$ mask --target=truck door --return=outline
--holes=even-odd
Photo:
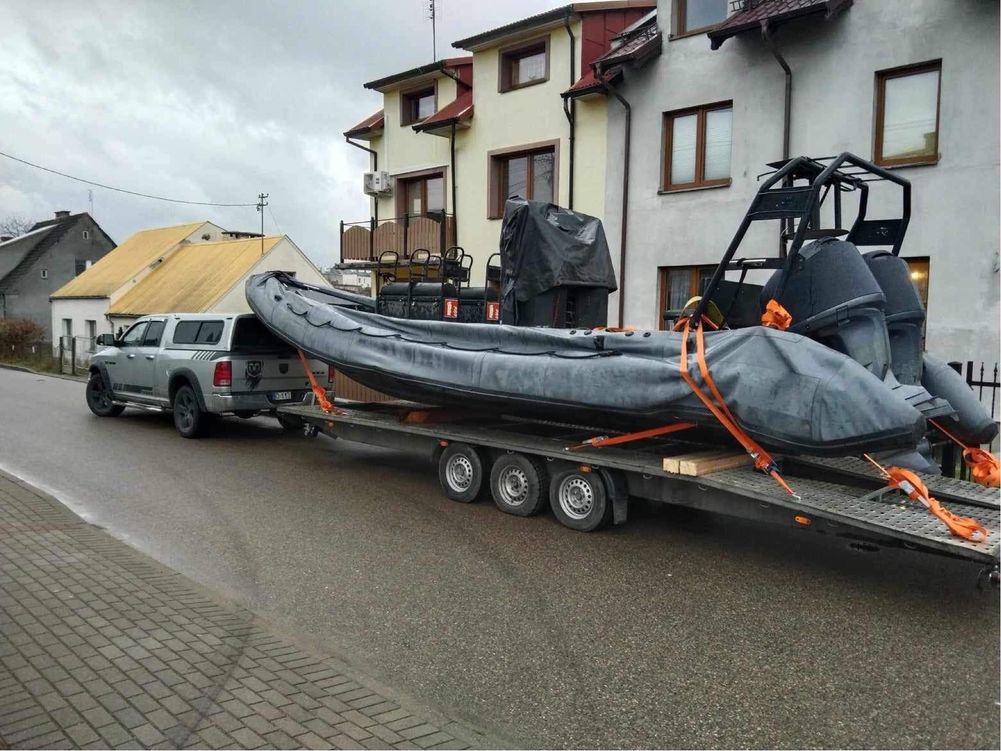
[[[162,380],[157,367],[157,357],[165,325],[165,321],[161,319],[150,320],[140,345],[135,348],[135,357],[130,360],[133,375],[132,382],[140,388],[137,395],[150,399],[164,400],[166,396],[160,393],[164,390],[158,380]]]
[[[139,384],[136,379],[138,374],[135,367],[136,359],[148,326],[148,321],[142,321],[133,325],[123,336],[119,345],[119,355],[115,360],[115,364],[108,366],[113,385],[113,391],[131,396],[140,395]]]

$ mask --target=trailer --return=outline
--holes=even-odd
[[[956,537],[923,507],[890,488],[871,465],[861,459],[796,456],[782,459],[783,475],[796,494],[787,494],[769,477],[755,470],[748,457],[726,446],[716,450],[692,442],[674,432],[617,444],[616,435],[585,426],[433,408],[408,402],[365,403],[335,400],[330,414],[315,404],[278,407],[281,414],[302,422],[305,435],[324,434],[333,438],[393,449],[425,453],[437,467],[440,486],[450,500],[466,503],[491,497],[500,511],[526,517],[551,509],[560,523],[585,533],[627,521],[629,498],[640,498],[727,515],[800,527],[849,539],[863,545],[902,547],[979,563],[981,575],[997,587],[999,579],[999,552],[1001,548],[1001,511],[998,491],[965,481],[926,474],[920,476],[933,496],[955,514],[974,518],[988,530],[987,541],[975,542]]]

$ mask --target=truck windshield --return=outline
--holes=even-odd
[[[232,350],[239,350],[291,352],[295,351],[288,344],[274,335],[255,317],[245,317],[237,319],[232,341]]]

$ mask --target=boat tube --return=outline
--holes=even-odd
[[[392,396],[436,406],[460,405],[465,409],[635,430],[680,421],[697,422],[700,427],[719,428],[717,422],[680,376],[681,333],[559,329],[396,319],[348,306],[342,296],[325,300],[321,288],[305,285],[283,272],[275,271],[249,277],[245,294],[252,310],[272,332],[312,357],[329,363],[354,380]],[[743,430],[768,449],[789,454],[847,455],[867,451],[914,448],[926,430],[923,416],[859,362],[801,335],[759,327],[705,333],[705,356],[716,384]],[[692,346],[688,366],[697,382],[701,380]]]

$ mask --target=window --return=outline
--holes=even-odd
[[[40,277],[43,279],[48,279],[49,277],[49,273],[48,269],[41,269],[40,272]]]
[[[919,297],[927,313],[930,270],[930,261],[926,256],[921,258],[910,258],[905,260],[910,270],[910,277],[917,289]]]
[[[142,342],[143,346],[154,347],[159,345],[161,336],[165,325],[165,321],[151,321]]]
[[[249,316],[237,319],[235,325],[231,348],[233,350],[276,353],[283,354],[294,353],[293,349],[285,342],[269,331],[256,317]]]
[[[126,333],[122,340],[122,346],[139,346],[143,339],[146,330],[148,326],[148,322],[143,321],[132,326]]]
[[[659,297],[658,326],[662,329],[671,329],[679,313],[690,299],[701,294],[708,284],[716,266],[690,266],[688,267],[660,267],[659,272]]]
[[[726,186],[730,184],[730,170],[732,135],[732,101],[695,108],[665,113],[663,125],[663,158],[662,189],[666,191],[703,187]]]
[[[401,125],[406,126],[423,120],[436,112],[436,89],[434,85],[421,89],[401,94]]]
[[[401,185],[399,192],[403,205],[397,209],[399,214],[424,215],[429,212],[444,211],[444,181],[442,173],[438,173],[419,177],[398,179]]]
[[[92,352],[95,350],[96,328],[96,320],[85,320],[85,327],[86,337],[88,341],[88,351]]]
[[[82,233],[82,237],[85,241],[86,240],[90,239],[90,234],[89,230],[83,230]]]
[[[556,180],[557,172],[555,147],[548,147],[528,151],[503,154],[491,157],[492,189],[491,218],[503,217],[505,200],[509,197],[518,196],[537,201],[554,203],[556,196]]]
[[[73,335],[73,325],[72,319],[64,318],[62,321],[62,336],[70,339]]]
[[[172,338],[173,344],[215,344],[219,342],[223,328],[223,321],[210,321],[186,320],[177,323]]]
[[[504,92],[523,87],[545,82],[549,77],[549,37],[501,51],[499,63],[499,78],[498,91]]]
[[[920,163],[935,163],[938,159],[940,82],[941,60],[877,73],[874,161],[879,165],[892,166]]]
[[[728,0],[675,0],[676,13],[673,37],[695,34],[707,30],[725,20],[728,14]]]

